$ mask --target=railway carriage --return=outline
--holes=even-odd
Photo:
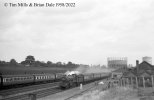
[[[34,81],[34,76],[32,75],[3,75],[2,78],[2,83],[1,81],[2,84],[1,85],[5,86],[17,84],[24,84],[22,83],[26,84],[24,83],[30,83]]]
[[[101,78],[101,74],[94,74],[94,78]]]
[[[87,81],[92,79],[93,77],[93,75],[91,74],[85,74],[84,76],[84,80]]]
[[[35,82],[41,82],[50,81],[54,81],[55,79],[55,74],[37,74],[33,75],[35,76]]]
[[[15,75],[0,75],[0,89],[6,88],[10,88],[16,86],[21,85],[23,86],[27,84],[35,84],[33,83],[37,84],[47,82],[52,82],[59,81],[64,74],[63,73],[59,73],[55,74],[54,73],[52,74],[46,73],[48,74],[31,74]]]

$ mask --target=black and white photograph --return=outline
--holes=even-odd
[[[154,0],[0,0],[0,100],[154,100]]]

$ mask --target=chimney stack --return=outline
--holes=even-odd
[[[136,60],[136,68],[138,70],[136,70],[138,74],[139,68],[139,60]]]
[[[136,60],[136,66],[140,65],[139,64],[139,60]]]

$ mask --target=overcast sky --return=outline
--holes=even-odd
[[[26,0],[1,0],[0,3],[0,60],[8,61],[13,58],[15,58],[19,62],[24,60],[27,55],[33,55],[36,60],[58,62],[56,61],[66,62],[71,61],[75,63],[92,64],[107,64],[107,57],[128,57],[128,63],[135,64],[135,60],[138,59],[141,61],[142,56],[149,56],[154,57],[154,0],[47,0]],[[17,2],[22,2],[20,1],[35,3],[33,2],[42,3],[47,2],[51,3],[64,2],[72,2],[76,3],[76,8],[54,7],[21,7],[23,8],[17,7],[4,7],[2,3]]]

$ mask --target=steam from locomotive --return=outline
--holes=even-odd
[[[72,71],[68,71],[64,74],[66,75],[68,75],[77,74],[75,75],[84,74],[97,73],[108,73],[112,71],[111,69],[106,68],[94,67],[80,66],[78,68]]]

